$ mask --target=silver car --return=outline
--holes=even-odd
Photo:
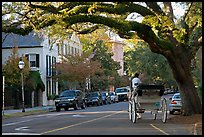
[[[110,94],[111,102],[115,103],[116,101],[118,103],[119,102],[118,97],[114,91],[111,91]]]
[[[181,100],[180,93],[175,93],[172,98],[170,105],[169,103],[169,108],[170,114],[172,114],[176,111],[180,112],[181,110],[182,104]]]

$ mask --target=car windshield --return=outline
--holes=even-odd
[[[98,93],[90,93],[86,96],[91,97],[98,97]]]
[[[65,91],[60,94],[60,97],[74,97],[75,95],[75,91],[71,90],[67,91]]]
[[[127,92],[129,91],[125,88],[117,88],[116,91],[116,93],[120,93]]]
[[[102,96],[106,96],[106,93],[102,93]]]
[[[115,94],[112,92],[111,91],[110,96],[113,96]]]
[[[174,95],[173,99],[180,99],[180,95]]]

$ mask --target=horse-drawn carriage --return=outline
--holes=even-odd
[[[165,97],[164,99],[163,97],[161,101],[160,95],[161,97],[164,93],[165,88],[164,87],[163,85],[151,85],[141,84],[136,87],[136,88],[131,90],[129,94],[129,104],[128,108],[129,114],[129,118],[133,123],[137,123],[136,122],[139,116],[140,115],[145,112],[145,108],[142,108],[140,103],[143,98],[147,98],[154,97],[156,98],[154,99],[155,103],[155,109],[151,111],[151,115],[152,113],[154,116],[154,120],[156,120],[158,112],[159,111],[161,111],[162,117],[162,122],[165,123],[167,118],[167,105]],[[156,102],[155,100],[156,99]]]

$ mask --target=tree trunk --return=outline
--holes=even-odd
[[[177,82],[181,96],[182,100],[182,103],[183,115],[189,115],[187,116],[194,114],[200,114],[202,113],[202,109],[201,102],[199,98],[198,93],[196,89],[194,84],[192,75],[190,67],[191,65],[191,61],[189,58],[188,53],[184,52],[185,51],[180,49],[183,47],[177,47],[177,50],[174,50],[175,52],[169,56],[166,56],[167,59],[172,70],[174,77]]]

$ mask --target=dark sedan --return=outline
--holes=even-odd
[[[81,107],[83,109],[85,109],[85,97],[84,93],[80,90],[65,90],[60,94],[59,98],[56,98],[55,101],[56,110],[58,113],[61,109],[62,108],[66,109],[64,110],[66,111],[70,108],[74,108],[76,110],[80,108]]]
[[[86,100],[87,106],[93,105],[91,106],[95,105],[100,106],[98,105],[103,105],[102,96],[100,92],[98,91],[94,92],[91,92],[86,94]]]

